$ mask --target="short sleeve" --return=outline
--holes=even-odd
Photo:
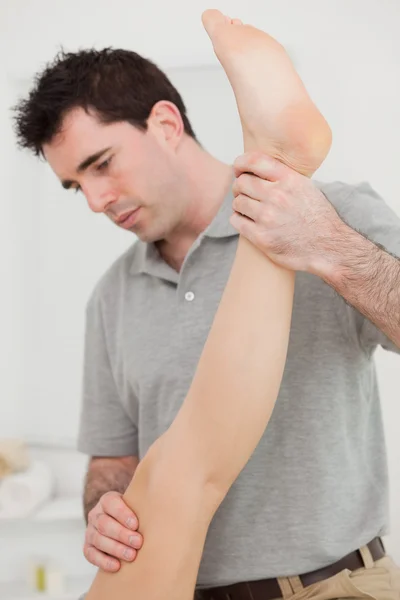
[[[379,245],[385,250],[400,260],[400,218],[389,206],[379,194],[366,181],[354,186],[352,193],[341,196],[337,202],[331,200],[343,220],[352,228],[362,234],[374,243]],[[359,314],[357,328],[361,345],[369,351],[379,345],[388,350],[400,353],[400,349],[377,327],[365,317]]]
[[[137,427],[128,414],[121,401],[113,374],[111,362],[107,346],[101,307],[101,302],[97,294],[93,294],[86,307],[85,338],[83,378],[83,388],[78,440],[78,450],[92,456],[138,456],[138,434]]]

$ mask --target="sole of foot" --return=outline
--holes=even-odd
[[[233,19],[212,8],[202,13],[202,22],[212,42],[215,54],[223,67],[233,89],[242,125],[245,151],[258,150],[276,158],[304,175],[311,176],[323,162],[329,152],[332,141],[332,134],[329,125],[310,97],[302,81],[296,71],[284,47],[267,33],[252,26],[243,24],[240,19]]]

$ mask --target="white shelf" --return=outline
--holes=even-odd
[[[90,586],[92,579],[80,577],[82,578],[67,579],[65,593],[60,595],[51,595],[45,592],[35,592],[29,589],[26,583],[18,582],[0,584],[0,596],[1,600],[78,600],[82,595],[86,593]]]
[[[8,518],[0,519],[0,525],[9,523],[13,524],[30,522],[80,522],[84,523],[82,498],[80,497],[59,497],[53,498],[36,511],[34,514],[23,517]]]
[[[31,518],[36,521],[84,521],[82,497],[61,497],[59,498],[55,498],[42,507],[39,511],[34,514]]]

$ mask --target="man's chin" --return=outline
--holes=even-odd
[[[162,241],[163,237],[163,236],[154,232],[147,231],[143,229],[136,228],[133,232],[137,237],[139,240],[145,243],[156,243]]]
[[[168,235],[168,230],[165,228],[159,228],[146,226],[146,223],[143,219],[140,223],[136,223],[135,226],[130,229],[137,237],[141,241],[145,243],[152,243],[156,244],[165,240]]]

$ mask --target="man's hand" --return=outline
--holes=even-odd
[[[329,201],[310,179],[298,173],[275,159],[260,153],[248,153],[237,158],[234,164],[236,179],[233,186],[234,201],[233,205],[234,213],[231,218],[231,224],[245,237],[276,263],[288,269],[299,271],[319,272],[321,265],[329,262],[330,246],[338,233],[345,225]]]
[[[144,539],[137,531],[139,525],[137,517],[125,503],[122,498],[122,494],[115,492],[108,492],[102,496],[97,505],[88,514],[88,525],[85,536],[84,555],[89,562],[105,571],[115,572],[119,570],[121,564],[120,560],[131,562],[136,558],[137,550],[141,548]]]

